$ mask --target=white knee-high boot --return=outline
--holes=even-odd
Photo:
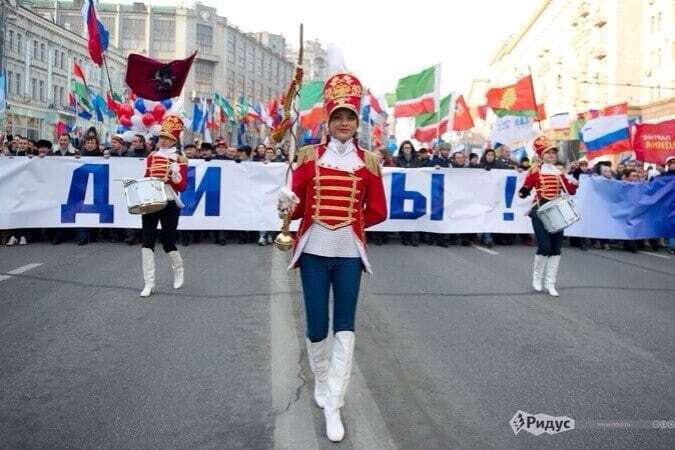
[[[560,259],[560,255],[555,256],[550,256],[546,265],[545,278],[544,283],[544,287],[550,296],[556,297],[560,296],[556,289],[555,284],[557,280],[557,275],[559,267]]]
[[[345,432],[340,413],[340,409],[344,404],[344,398],[350,378],[355,340],[354,332],[350,331],[340,331],[335,333],[332,353],[328,373],[328,398],[324,412],[326,423],[326,434],[329,440],[336,442],[342,441]]]
[[[146,297],[150,296],[155,286],[155,269],[154,250],[147,248],[142,248],[142,265],[144,281],[144,287],[140,295],[142,297]]]
[[[532,285],[535,291],[541,292],[543,288],[542,285],[544,274],[545,269],[547,262],[548,257],[541,255],[535,255],[533,266],[532,277]]]
[[[327,338],[318,342],[312,342],[307,338],[305,338],[306,342],[309,364],[314,376],[314,399],[317,405],[321,408],[325,408],[328,396],[328,373],[330,361],[329,348],[329,339]]]
[[[167,253],[171,260],[171,265],[174,277],[173,285],[174,289],[178,289],[182,287],[184,283],[184,267],[182,258],[180,253],[176,250]]]

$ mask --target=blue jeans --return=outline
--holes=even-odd
[[[323,341],[328,336],[329,308],[329,293],[332,286],[334,300],[333,321],[333,331],[354,331],[355,315],[363,266],[361,259],[357,257],[350,258],[340,257],[325,257],[311,254],[303,253],[299,260],[300,271],[304,294],[306,322],[306,337],[313,342]]]

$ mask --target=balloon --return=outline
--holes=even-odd
[[[138,114],[135,114],[131,117],[132,129],[139,130],[141,130],[145,128],[143,124],[142,117],[142,115],[137,113]]]
[[[142,114],[146,112],[145,104],[142,98],[137,98],[134,102],[134,106],[136,110]]]
[[[129,127],[124,125],[119,125],[117,129],[117,133],[120,134],[125,132],[129,130]]]
[[[148,112],[147,112],[143,114],[142,118],[142,122],[145,127],[150,127],[155,121],[155,117],[152,113]]]
[[[132,126],[132,122],[129,116],[125,115],[121,115],[119,119],[120,124],[125,127],[130,127]]]
[[[157,122],[161,121],[166,111],[166,110],[162,103],[157,103],[154,107],[152,111],[152,113]]]
[[[145,99],[143,99],[145,107],[145,111],[148,112],[152,112],[153,109],[159,102],[151,100]]]
[[[171,99],[165,99],[160,102],[163,106],[164,106],[165,110],[169,110],[171,108],[172,104],[172,103]]]
[[[119,114],[120,116],[124,116],[131,117],[133,114],[133,109],[131,105],[127,103],[125,103],[120,105],[119,110]]]

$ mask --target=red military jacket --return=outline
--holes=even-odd
[[[351,226],[356,237],[365,248],[365,230],[387,219],[387,206],[378,158],[375,154],[356,146],[357,155],[365,164],[352,171],[346,171],[323,165],[318,161],[326,150],[325,145],[305,147],[299,151],[297,163],[292,178],[292,190],[300,200],[293,210],[291,220],[302,219],[294,240],[293,249],[294,254],[305,232],[316,222],[330,229],[336,229],[346,226]],[[294,261],[300,255],[294,255]]]
[[[524,181],[523,187],[521,189],[521,196],[525,198],[534,187],[535,193],[534,202],[540,204],[558,197],[566,190],[569,194],[574,195],[576,192],[576,186],[569,181],[563,172],[553,166],[549,169],[550,165],[540,166],[537,165],[530,169]]]
[[[185,191],[187,184],[187,159],[182,155],[175,152],[171,153],[167,156],[163,155],[158,151],[153,151],[145,158],[145,168],[144,177],[154,177],[162,179],[167,184],[177,193]],[[169,165],[175,162],[179,164],[180,180],[176,182],[169,176]]]

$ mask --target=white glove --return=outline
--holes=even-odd
[[[178,163],[177,162],[173,162],[170,166],[170,171],[172,175],[180,174],[180,168]]]
[[[294,206],[300,202],[300,201],[296,194],[292,190],[287,187],[282,187],[279,192],[278,197],[277,209],[281,212],[293,209]]]

